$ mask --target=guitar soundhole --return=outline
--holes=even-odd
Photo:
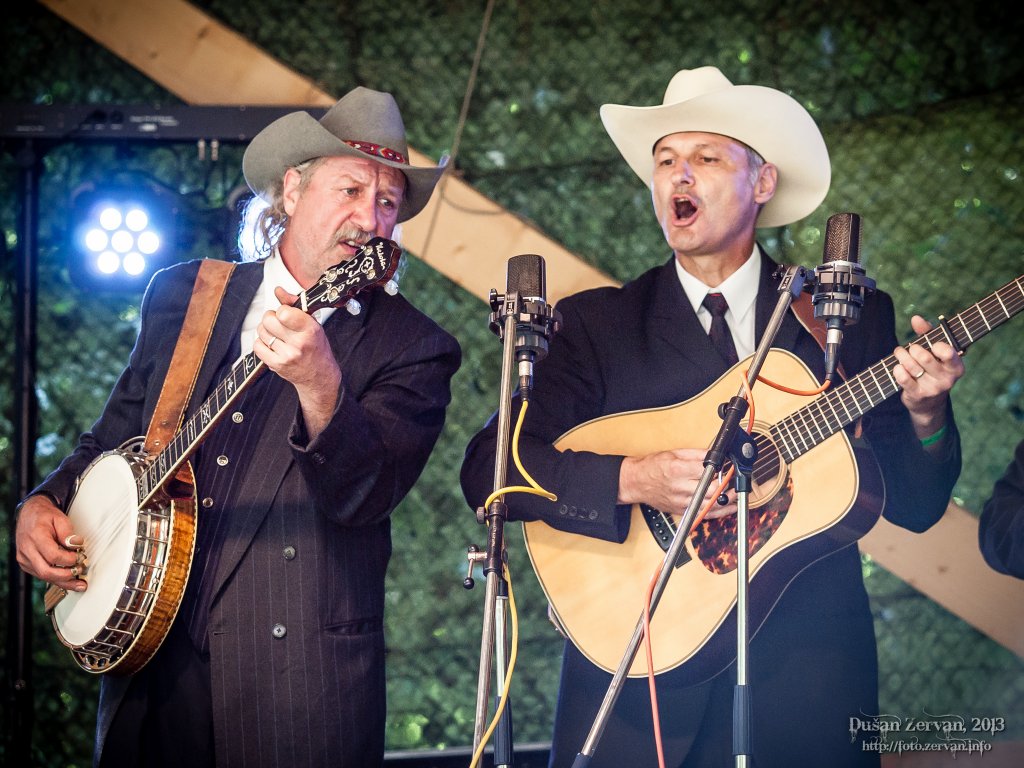
[[[765,425],[757,424],[751,434],[757,449],[757,454],[752,473],[752,489],[749,502],[748,551],[751,556],[757,553],[771,538],[780,527],[791,505],[793,494],[793,481],[787,465],[781,456]],[[694,528],[690,535],[690,543],[697,558],[711,573],[724,574],[735,571],[737,564],[737,522],[735,513],[719,518],[705,519]]]
[[[756,430],[751,434],[757,447],[757,455],[752,474],[753,489],[749,503],[748,550],[751,556],[759,551],[771,538],[783,522],[791,504],[793,495],[793,482],[787,466],[769,435]],[[691,545],[700,562],[712,573],[723,574],[734,571],[737,566],[736,546],[737,538],[736,514],[706,520],[696,526],[690,534]],[[639,504],[642,516],[652,535],[663,551],[668,551],[677,528],[673,519],[650,505]],[[692,559],[684,547],[680,552],[675,567],[680,567]]]

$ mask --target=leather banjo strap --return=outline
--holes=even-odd
[[[186,407],[192,394],[201,364],[206,352],[229,279],[235,267],[235,263],[206,259],[201,262],[192,294],[160,395],[146,434],[145,449],[152,456],[165,448],[181,424]]]

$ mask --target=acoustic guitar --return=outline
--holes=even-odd
[[[900,390],[891,372],[898,361],[892,355],[814,399],[763,387],[755,390],[756,420],[751,433],[759,450],[752,474],[748,539],[750,556],[749,629],[755,633],[793,578],[812,563],[859,539],[876,523],[885,499],[880,473],[869,450],[853,444],[843,429]],[[677,528],[671,517],[639,503],[632,508],[628,538],[621,544],[561,531],[541,521],[524,522],[525,545],[558,627],[592,663],[612,673],[618,668],[643,609],[644,597],[652,575],[660,568]],[[654,673],[677,669],[687,685],[702,682],[728,666],[735,657],[737,527],[735,515],[703,521],[690,532],[651,621]],[[735,395],[747,363],[742,361],[697,397],[673,406],[608,415],[575,427],[555,441],[556,449],[634,456],[682,447],[707,448],[718,433],[717,406]],[[961,351],[1024,309],[1023,275],[912,342],[927,347],[946,341]],[[761,375],[794,388],[817,389],[818,382],[800,359],[785,350],[771,350]],[[648,671],[644,654],[637,654],[628,675],[643,676]],[[820,493],[822,477],[830,478],[826,493]]]
[[[81,668],[92,673],[132,674],[142,668],[160,647],[180,606],[191,565],[195,540],[196,493],[188,460],[229,407],[266,367],[253,352],[241,357],[207,399],[158,454],[146,455],[139,437],[97,457],[79,477],[67,511],[76,533],[83,537],[88,566],[88,589],[84,592],[66,592],[55,585],[47,591],[44,602],[58,636]],[[327,270],[312,287],[302,293],[295,305],[310,314],[322,308],[343,306],[362,290],[390,283],[399,263],[401,251],[390,239],[374,238],[350,259]]]

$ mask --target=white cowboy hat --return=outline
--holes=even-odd
[[[367,157],[402,172],[407,180],[407,188],[399,212],[398,221],[404,221],[419,213],[429,200],[435,186],[445,169],[446,161],[435,167],[414,167],[409,164],[404,124],[397,105],[391,94],[358,86],[344,96],[318,120],[305,111],[290,113],[274,121],[254,137],[244,153],[242,164],[244,176],[251,190],[266,200],[272,185],[280,181],[288,168],[318,157],[340,156]]]
[[[680,132],[702,132],[720,134],[742,142],[778,168],[778,184],[774,196],[761,210],[757,223],[759,227],[783,226],[807,216],[822,202],[829,188],[831,173],[828,152],[820,132],[812,117],[796,100],[781,91],[757,85],[734,85],[714,66],[678,71],[667,87],[662,105],[646,107],[606,104],[601,107],[600,115],[607,132],[630,167],[649,187],[653,176],[653,147],[664,136]]]

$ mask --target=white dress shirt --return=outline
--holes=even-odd
[[[718,286],[711,288],[684,269],[676,258],[675,263],[677,275],[689,301],[705,331],[710,331],[711,313],[701,305],[707,293],[722,293],[728,305],[725,320],[730,330],[739,360],[752,355],[755,349],[755,308],[761,273],[761,255],[756,243],[751,255],[743,265]]]

